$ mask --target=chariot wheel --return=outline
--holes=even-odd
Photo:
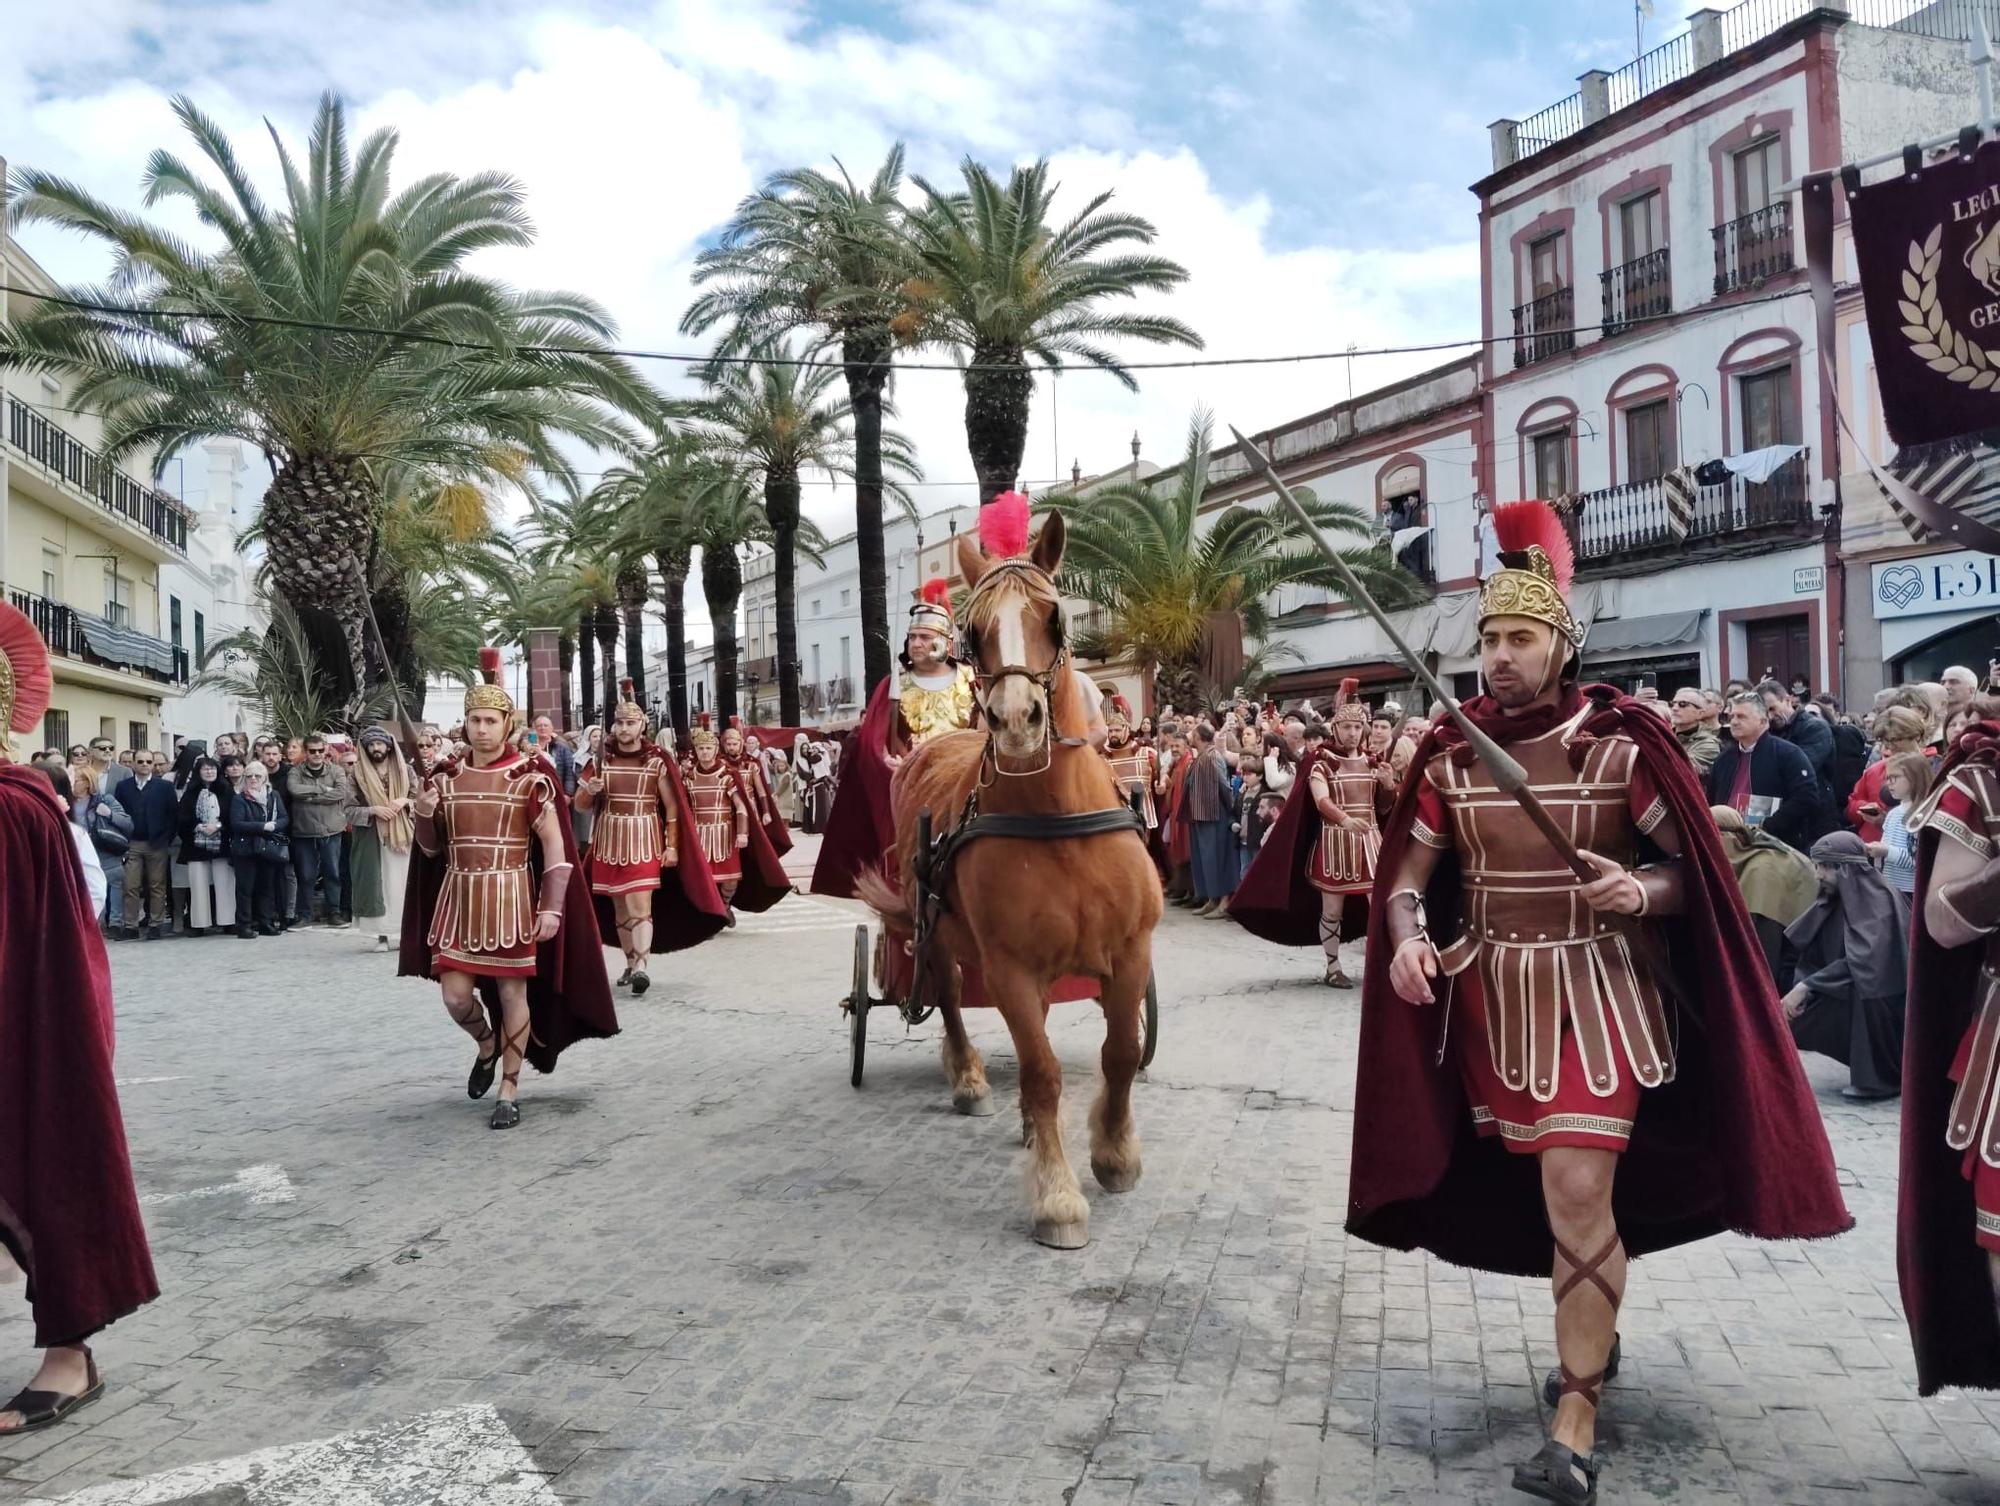
[[[1141,1071],[1150,1066],[1157,1048],[1159,1036],[1159,1013],[1156,977],[1150,973],[1144,999],[1142,1039]]]
[[[873,1001],[869,992],[871,951],[867,924],[856,926],[855,939],[852,990],[847,1002],[850,1019],[851,1053],[851,1086],[859,1088],[863,1083],[867,1016]]]

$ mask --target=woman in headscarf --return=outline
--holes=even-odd
[[[1721,834],[1723,851],[1732,865],[1763,951],[1774,986],[1783,983],[1787,970],[1784,961],[1785,930],[1807,912],[1819,897],[1819,878],[1810,858],[1760,828],[1748,825],[1740,812],[1729,806],[1711,807],[1711,814]]]
[[[376,924],[377,951],[389,952],[391,931],[400,938],[404,897],[413,833],[411,810],[413,786],[409,767],[391,735],[384,728],[372,727],[361,733],[359,756],[352,770],[357,802],[351,812],[352,836],[351,894],[355,919]]]
[[[189,935],[198,936],[228,928],[234,921],[233,875],[226,846],[226,805],[230,792],[221,782],[219,761],[205,754],[196,757],[181,795],[178,828],[180,862],[185,866],[189,896]],[[219,874],[229,874],[227,908],[217,880]]]
[[[1797,1046],[1832,1057],[1850,1067],[1851,1080],[1841,1094],[1856,1101],[1886,1098],[1899,1094],[1907,981],[1908,900],[1873,865],[1859,836],[1837,831],[1815,841],[1809,855],[1818,871],[1820,898],[1785,934],[1797,957],[1794,984],[1783,1000]]]

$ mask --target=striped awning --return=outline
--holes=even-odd
[[[1884,468],[1911,488],[1945,508],[1970,517],[1991,527],[2000,528],[2000,452],[1985,443],[1968,446],[1947,444],[1908,448]],[[1915,543],[1935,541],[1939,536],[1884,491],[1883,496]]]
[[[72,609],[90,653],[106,663],[122,667],[147,671],[171,677],[175,669],[174,649],[171,644],[135,630],[114,624],[108,619]]]

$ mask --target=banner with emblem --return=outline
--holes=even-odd
[[[2000,425],[2000,140],[1916,171],[1848,190],[1853,235],[1886,427],[1898,446],[1926,443]]]

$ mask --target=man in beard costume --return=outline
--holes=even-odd
[[[1729,1229],[1772,1240],[1833,1235],[1848,1227],[1829,1147],[1746,913],[1691,768],[1658,715],[1608,687],[1578,688],[1571,675],[1585,635],[1566,602],[1572,552],[1559,519],[1544,502],[1495,509],[1502,564],[1484,583],[1479,608],[1484,694],[1464,712],[1524,767],[1528,786],[1595,876],[1582,881],[1447,719],[1428,730],[1384,830],[1368,942],[1347,1229],[1393,1249],[1424,1248],[1456,1264],[1553,1280],[1559,1371],[1548,1379],[1553,1436],[1513,1473],[1516,1489],[1552,1502],[1594,1503],[1601,1462],[1592,1453],[1603,1386],[1617,1371],[1616,1323],[1629,1258]]]

